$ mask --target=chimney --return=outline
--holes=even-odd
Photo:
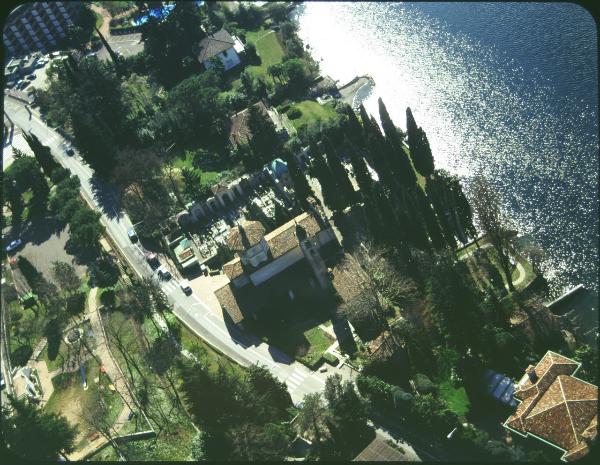
[[[528,377],[532,384],[534,384],[537,382],[538,378],[538,377],[534,369],[532,367],[527,373]]]

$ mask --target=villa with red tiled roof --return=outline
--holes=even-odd
[[[598,387],[574,377],[581,364],[549,350],[534,368],[531,364],[515,389],[514,396],[520,403],[515,411],[503,425],[508,429],[524,437],[533,436],[563,451],[562,461],[574,461],[589,453],[591,443],[596,437],[597,425]]]

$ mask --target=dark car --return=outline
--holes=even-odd
[[[69,148],[66,149],[65,152],[68,156],[73,156],[75,153],[73,149],[69,147]]]

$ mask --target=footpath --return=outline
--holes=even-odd
[[[122,398],[125,404],[116,421],[112,428],[115,436],[126,422],[130,411],[130,407],[134,407],[136,404],[128,386],[118,366],[109,350],[105,331],[102,322],[96,299],[98,288],[91,288],[88,298],[88,315],[90,323],[96,339],[96,345],[95,354],[101,363],[112,382],[116,390]],[[88,455],[108,442],[105,437],[102,437],[92,442],[82,449],[71,454],[68,458],[70,460],[82,460]]]

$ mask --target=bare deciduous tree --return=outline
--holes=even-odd
[[[480,226],[485,232],[490,242],[497,254],[500,266],[506,278],[510,291],[514,292],[514,287],[512,281],[512,274],[510,261],[510,257],[515,255],[514,234],[509,230],[507,222],[500,208],[500,203],[497,192],[494,189],[482,176],[476,176],[473,182],[470,201],[478,217]]]
[[[351,275],[354,283],[360,290],[356,297],[346,304],[344,312],[348,319],[369,320],[375,324],[379,332],[389,331],[388,316],[395,306],[400,306],[413,300],[417,292],[416,284],[409,278],[398,272],[385,257],[386,249],[378,248],[363,244],[356,252],[347,256],[342,265],[343,271]],[[385,338],[387,342],[397,346],[394,335],[390,332],[390,337]]]

